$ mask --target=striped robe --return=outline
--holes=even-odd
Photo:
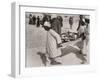
[[[60,48],[57,47],[57,44],[61,43],[61,39],[59,34],[52,29],[51,28],[48,32],[47,30],[47,40],[46,47],[46,51],[50,58],[54,58],[60,55],[61,55],[61,51]]]

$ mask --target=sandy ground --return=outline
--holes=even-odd
[[[44,66],[44,64],[43,64],[41,59],[39,55],[36,54],[39,52],[45,53],[45,48],[46,42],[45,44],[46,40],[46,32],[41,26],[37,28],[35,25],[30,25],[29,26],[28,21],[27,19],[26,26],[26,44],[25,42],[26,46],[26,54],[25,52],[26,56],[25,59],[26,63],[26,67],[33,67]],[[69,42],[65,43],[65,48],[63,49],[62,50],[63,57],[62,55],[61,59],[62,65],[76,65],[81,63],[79,62],[81,62],[83,58],[82,56],[78,54],[77,50],[74,48],[72,47],[74,46],[68,46],[69,44],[73,44],[77,41],[71,41],[73,42]],[[87,55],[87,57],[84,57],[87,59],[87,63],[89,62],[89,58],[88,51],[85,51]],[[68,27],[68,23],[65,23],[64,21],[64,25],[65,25],[62,30],[65,30],[63,29],[67,27],[64,27],[67,25]],[[78,23],[74,24],[77,25],[77,24]]]

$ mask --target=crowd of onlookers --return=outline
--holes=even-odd
[[[40,18],[38,15],[36,18],[35,14],[33,17],[32,14],[30,14],[29,17],[29,24],[32,25],[37,25],[35,26],[39,27],[41,23]]]
[[[56,32],[61,36],[62,40],[62,42],[65,42],[74,40],[80,37],[81,37],[85,38],[87,34],[88,36],[89,33],[89,25],[90,21],[89,18],[85,18],[85,16],[83,15],[79,15],[79,23],[76,31],[78,32],[71,32],[69,31],[65,33],[61,33],[61,29],[63,26],[63,17],[61,16],[59,16],[52,18],[52,16],[47,14],[44,14],[42,18],[40,16],[36,16],[31,14],[29,16],[29,24],[33,25],[37,25],[35,26],[40,27],[41,24],[42,28],[44,26],[44,22],[47,21],[49,21],[53,30],[55,30],[55,32]],[[71,29],[72,29],[74,21],[73,18],[75,17],[71,16],[69,18],[68,24],[69,22],[70,28]]]

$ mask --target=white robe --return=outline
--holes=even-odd
[[[61,43],[61,38],[59,34],[54,31],[55,30],[49,29],[51,30],[47,31],[47,40],[46,47],[46,51],[49,56],[49,57],[54,58],[60,55],[61,55],[61,51],[60,48],[57,47],[57,44]]]

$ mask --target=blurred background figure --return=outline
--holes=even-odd
[[[85,16],[86,28],[85,32],[86,38],[86,46],[88,44],[89,38],[89,27],[90,21],[89,17],[87,17]]]
[[[78,33],[79,37],[82,37],[82,35],[85,39],[85,35],[86,25],[85,20],[83,16],[83,15],[78,16],[80,17],[78,28],[77,31],[78,29]]]
[[[29,24],[32,24],[33,23],[32,14],[30,14],[29,17]]]
[[[40,16],[40,25],[42,25],[43,16]]]
[[[69,19],[70,29],[72,29],[73,21],[73,19],[72,15]]]
[[[33,25],[37,24],[36,23],[36,18],[34,14],[32,18],[33,20]]]
[[[41,26],[40,25],[40,19],[38,15],[37,20],[37,27]]]
[[[63,18],[61,16],[57,16],[57,17],[52,19],[51,22],[52,29],[56,31],[60,36],[61,34],[61,28],[63,25],[62,20],[63,22]]]
[[[88,16],[84,16],[85,21],[87,30],[89,33],[89,28],[90,20]]]
[[[63,25],[63,18],[61,16],[57,16],[57,18],[60,22],[61,28]]]
[[[85,24],[83,19],[83,15],[79,15],[79,24],[77,30],[78,31],[80,27],[80,26]]]

